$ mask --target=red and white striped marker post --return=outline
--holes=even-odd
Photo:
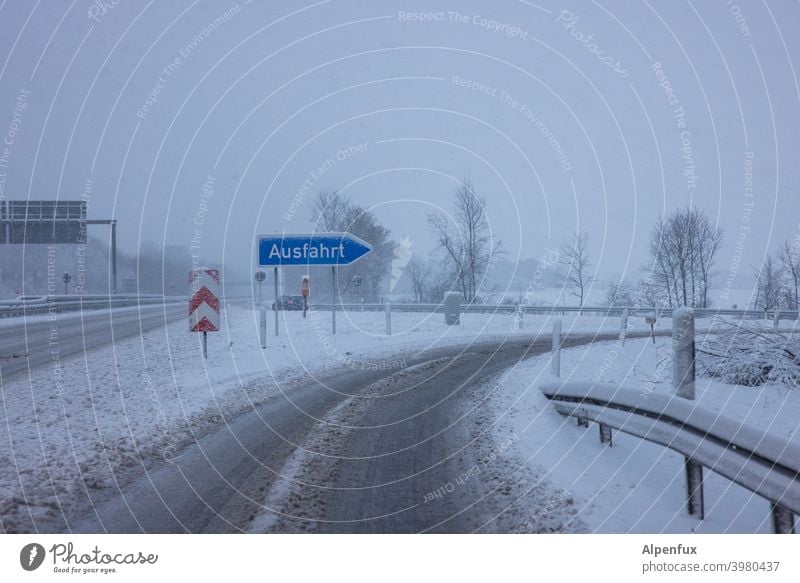
[[[198,268],[190,271],[189,280],[191,287],[191,298],[189,304],[189,327],[191,332],[203,332],[203,356],[207,359],[207,332],[219,331],[219,315],[220,303],[218,298],[219,276],[218,269]]]

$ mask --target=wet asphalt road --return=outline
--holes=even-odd
[[[186,316],[187,312],[186,302],[176,304],[154,305],[108,310],[86,310],[82,312],[62,312],[54,314],[55,320],[49,320],[44,316],[39,315],[28,318],[23,317],[0,320],[0,375],[4,381],[15,375],[51,361],[56,353],[61,358],[88,350],[95,347],[154,329]]]
[[[78,532],[386,532],[505,532],[514,521],[506,519],[521,505],[538,504],[526,485],[511,483],[518,468],[497,468],[486,462],[494,445],[490,437],[487,398],[497,375],[525,358],[550,350],[549,336],[532,341],[513,340],[436,349],[407,357],[404,369],[379,371],[345,368],[323,378],[306,380],[281,392],[255,408],[230,419],[183,450],[170,463],[161,462],[114,493],[102,492],[67,524],[52,525],[51,529]],[[565,337],[565,347],[592,341],[592,337]]]

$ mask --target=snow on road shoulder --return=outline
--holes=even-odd
[[[497,439],[509,434],[520,436],[514,453],[528,463],[533,471],[575,496],[580,518],[595,532],[638,532],[653,533],[708,532],[771,532],[770,506],[768,501],[710,471],[705,472],[706,519],[700,522],[685,512],[683,457],[661,446],[615,431],[613,447],[601,446],[596,423],[587,429],[577,427],[575,419],[563,417],[555,412],[538,388],[541,383],[552,378],[549,372],[550,360],[548,354],[525,361],[504,374],[493,402]],[[592,380],[600,382],[638,384],[648,391],[671,391],[670,338],[657,338],[654,345],[650,340],[628,340],[623,347],[617,342],[604,342],[561,351],[562,380]],[[797,420],[800,415],[800,394],[774,386],[756,388],[727,385],[705,379],[697,379],[697,399],[701,404],[742,421],[767,427],[778,435],[797,437]]]

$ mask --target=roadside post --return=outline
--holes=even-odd
[[[657,320],[657,317],[655,311],[651,314],[647,314],[645,317],[646,323],[650,326],[651,330],[651,338],[654,345],[655,343],[654,327]]]
[[[331,266],[332,278],[332,335],[336,335],[336,318],[338,287],[338,276],[336,268],[336,264]]]
[[[560,357],[561,341],[562,323],[561,319],[555,319],[553,322],[552,343],[551,356],[551,372],[556,377],[560,377]]]
[[[267,326],[267,311],[265,307],[261,305],[260,310],[260,342],[262,349],[265,349],[267,345],[267,341],[266,340],[267,334],[266,330]]]
[[[189,327],[191,332],[203,332],[202,343],[203,357],[207,359],[207,333],[219,331],[219,309],[218,288],[220,279],[218,270],[206,268],[197,268],[189,271],[189,280],[192,293],[189,304]]]
[[[371,245],[346,232],[326,233],[258,235],[257,240],[258,267],[273,267],[275,275],[275,302],[276,306],[275,323],[275,334],[278,335],[278,318],[279,298],[278,279],[280,266],[330,266],[333,284],[332,305],[332,333],[336,334],[336,311],[338,283],[338,266],[351,264],[372,251]]]
[[[677,396],[690,400],[695,400],[695,317],[693,308],[677,308],[673,313],[672,335],[673,341],[673,387]],[[703,469],[702,465],[689,457],[685,457],[685,466],[687,490],[687,500],[688,514],[697,516],[700,520],[704,519]]]
[[[259,285],[259,305],[263,304],[262,303],[262,284],[266,277],[266,273],[260,270],[255,273],[255,279]]]
[[[279,287],[280,289],[279,280],[279,273],[277,265],[274,269],[274,295],[275,299],[274,328],[274,332],[275,336],[279,336],[279,316],[280,304]]]
[[[301,293],[303,297],[303,318],[307,318],[308,303],[308,299],[310,295],[310,275],[305,275],[301,277]]]
[[[624,346],[626,340],[628,324],[629,312],[628,308],[624,308],[622,313],[620,325],[620,343]]]
[[[392,336],[391,317],[391,306],[390,299],[387,297],[385,301],[385,331],[387,336]]]
[[[444,293],[444,303],[445,321],[446,325],[460,325],[461,295],[459,292],[449,291]]]
[[[356,291],[356,296],[357,302],[361,304],[361,311],[364,312],[364,297],[359,298],[360,287],[362,284],[362,277],[359,275],[354,275],[352,279],[352,283]]]

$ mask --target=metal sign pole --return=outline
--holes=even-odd
[[[275,336],[279,336],[279,317],[278,313],[279,309],[279,295],[278,268],[277,265],[274,269],[274,280],[275,308]]]
[[[111,249],[112,271],[112,293],[118,293],[117,274],[117,255],[116,232],[116,220],[111,220]]]
[[[265,349],[267,346],[267,339],[266,341],[267,333],[267,314],[265,306],[260,306],[260,341],[262,349]]]

